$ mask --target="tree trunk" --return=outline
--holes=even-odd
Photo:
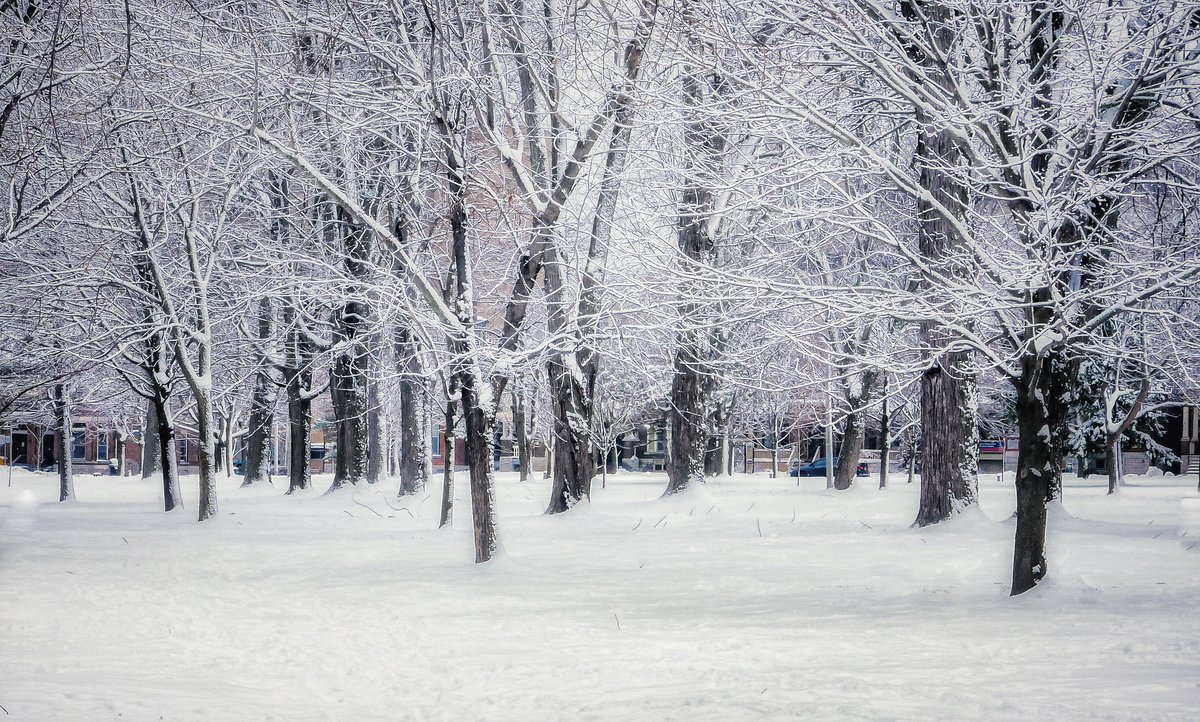
[[[552,434],[554,469],[551,499],[546,510],[548,514],[560,513],[589,498],[595,468],[589,423],[592,416],[592,406],[596,367],[591,356],[585,349],[554,356],[547,364],[547,372],[550,385],[554,427]]]
[[[865,420],[862,411],[852,411],[846,418],[845,429],[835,468],[834,488],[838,490],[846,490],[851,487],[856,474],[858,461],[863,446],[865,427]]]
[[[337,441],[335,475],[330,491],[338,489],[348,484],[354,485],[366,479],[369,454],[369,440],[367,430],[367,371],[365,350],[360,341],[353,341],[356,331],[343,330],[343,338],[351,346],[336,358],[330,381],[330,388],[336,425]],[[345,316],[354,317],[358,313],[351,308],[362,305],[352,301],[346,304]]]
[[[520,481],[525,482],[529,478],[531,459],[531,444],[526,411],[524,390],[513,389],[512,395],[513,401],[514,437],[518,458]]]
[[[490,560],[496,551],[498,544],[494,513],[493,436],[496,407],[494,400],[488,397],[491,387],[485,388],[480,370],[475,338],[475,313],[470,255],[467,242],[467,224],[466,183],[459,154],[461,150],[454,144],[465,142],[443,125],[442,129],[447,142],[447,178],[450,190],[450,204],[449,213],[457,296],[455,306],[461,328],[450,343],[454,359],[454,376],[460,394],[466,434],[466,453],[470,477],[473,531],[477,564]]]
[[[55,421],[56,425],[55,436],[57,462],[60,486],[60,501],[75,500],[73,481],[73,433],[69,389],[65,384],[60,383],[55,386],[54,397]]]
[[[887,488],[888,474],[888,467],[890,459],[891,434],[889,412],[889,400],[887,396],[887,385],[885,381],[884,388],[884,396],[882,403],[880,433],[880,456],[879,489]]]
[[[1045,552],[1047,503],[1055,497],[1056,479],[1060,479],[1063,455],[1062,443],[1066,421],[1066,404],[1052,399],[1063,399],[1067,393],[1065,367],[1056,352],[1049,351],[1039,355],[1029,354],[1022,361],[1022,375],[1019,383],[1017,403],[1019,446],[1016,486],[1017,494],[1017,523],[1015,536],[1012,595],[1020,594],[1034,587],[1048,573]]]
[[[416,341],[409,328],[401,326],[396,331],[396,354],[399,361],[401,374],[400,385],[400,495],[417,493],[426,487],[430,473],[428,448],[430,439],[424,376]]]
[[[339,206],[337,210],[345,251],[345,263],[348,275],[356,281],[348,299],[343,305],[337,321],[337,335],[340,351],[336,356],[330,380],[330,389],[337,430],[335,476],[330,492],[349,484],[354,485],[367,479],[370,448],[367,419],[368,413],[369,355],[364,336],[369,319],[370,309],[361,286],[369,275],[371,251],[371,236],[364,227],[353,221],[347,212]]]
[[[466,436],[466,454],[470,477],[474,539],[477,563],[485,562],[492,558],[497,548],[494,508],[493,441],[494,418],[480,403],[476,381],[472,373],[463,373],[460,380]]]
[[[270,299],[265,297],[259,301],[258,328],[259,356],[252,393],[243,456],[243,488],[264,482],[271,483],[269,456],[273,425],[273,417],[277,388],[271,376],[266,347],[273,335],[273,312]]]
[[[977,501],[977,459],[978,439],[974,373],[969,353],[956,352],[942,355],[923,375],[921,381],[921,465],[921,493],[916,525],[927,526],[949,518]]]
[[[224,470],[226,478],[231,478],[233,473],[234,435],[235,418],[231,406],[226,413],[221,414],[219,423],[220,432],[219,436],[220,440],[219,448],[220,454],[218,461],[218,470]]]
[[[367,409],[366,413],[367,455],[366,479],[369,484],[377,483],[386,477],[386,451],[384,442],[384,418],[379,391],[378,371],[382,366],[381,360],[382,350],[379,332],[371,335],[371,345],[372,352],[369,357],[369,367],[375,370],[367,380]]]
[[[213,417],[213,405],[211,399],[211,390],[204,387],[197,387],[193,389],[196,404],[198,436],[199,486],[200,490],[198,509],[198,521],[204,521],[217,515],[218,509],[216,494],[216,452],[212,427]]]
[[[711,432],[712,398],[717,379],[712,364],[712,350],[718,346],[721,332],[713,315],[716,310],[704,291],[688,283],[681,288],[680,315],[683,325],[676,334],[672,382],[668,415],[671,432],[669,447],[667,495],[682,491],[692,484],[703,484],[705,476],[705,454]],[[683,141],[698,161],[686,172],[677,220],[677,242],[682,255],[684,274],[699,273],[716,262],[717,254],[711,218],[717,207],[717,197],[711,186],[715,180],[705,176],[713,170],[708,165],[716,162],[726,153],[727,141],[723,131],[711,121],[699,116],[686,119]],[[693,69],[683,77],[684,105],[700,110],[719,95],[722,80],[716,72]]]
[[[155,404],[152,400],[147,403],[147,408],[143,424],[143,432],[141,448],[141,473],[142,479],[146,479],[162,470],[162,448],[159,441],[158,434],[159,425],[155,409]]]
[[[920,338],[932,357],[921,383],[921,499],[916,522],[920,526],[936,523],[976,502],[978,445],[977,406],[973,365],[970,352],[942,353],[942,349],[955,339],[934,322],[920,323]],[[942,126],[945,120],[917,105],[915,112],[918,129],[916,156],[920,185],[929,195],[918,200],[918,244],[922,257],[938,272],[949,278],[962,277],[968,270],[966,242],[936,205],[949,210],[958,220],[965,218],[969,200],[967,188],[951,171],[964,163],[953,130]],[[938,51],[947,53],[956,41],[951,15],[956,11],[940,1],[914,0],[902,4],[902,11],[909,20],[921,19],[932,30],[929,39]],[[923,75],[931,79],[942,92],[953,92],[954,83],[936,56],[914,47],[909,52],[910,58],[923,67]]]
[[[118,432],[117,450],[118,454],[118,465],[117,472],[118,476],[123,478],[128,475],[127,449],[128,450],[129,435],[124,433]]]
[[[1120,434],[1106,434],[1106,442],[1105,447],[1108,475],[1108,494],[1115,494],[1122,481],[1120,463],[1121,456],[1120,447]]]
[[[456,424],[455,411],[455,403],[452,399],[446,402],[444,416],[445,432],[444,437],[443,460],[443,494],[440,517],[439,528],[445,527],[451,523],[453,507],[453,496],[455,441],[454,429]]]
[[[288,494],[311,487],[311,431],[312,425],[311,402],[303,392],[308,384],[301,384],[302,373],[293,373],[286,386],[288,401],[289,456],[288,463],[289,485]]]
[[[173,419],[167,405],[168,399],[160,394],[150,401],[155,421],[155,430],[154,435],[158,444],[157,457],[160,461],[160,468],[164,497],[164,511],[170,512],[182,504],[178,472],[179,464]]]

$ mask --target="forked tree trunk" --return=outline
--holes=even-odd
[[[69,390],[65,384],[60,383],[55,386],[54,394],[55,424],[56,422],[55,439],[60,491],[60,501],[75,500],[73,481],[73,434]]]
[[[589,424],[593,410],[592,406],[596,370],[593,358],[586,350],[580,349],[576,352],[554,357],[547,363],[554,422],[552,435],[554,462],[554,480],[550,501],[545,513],[560,513],[589,498],[595,467]]]

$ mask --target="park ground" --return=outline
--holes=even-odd
[[[278,488],[238,489],[240,478],[221,479],[219,519],[195,523],[195,478],[184,478],[186,510],[164,515],[156,481],[100,476],[77,477],[77,501],[59,504],[55,474],[15,471],[11,487],[0,487],[0,720],[768,720],[1200,720],[1200,502],[1194,477],[1134,476],[1119,494],[1107,497],[1104,478],[1067,479],[1063,505],[1050,514],[1048,580],[1026,596],[1008,597],[1015,498],[1011,477],[983,476],[980,509],[933,528],[912,528],[918,490],[901,476],[883,491],[869,478],[848,492],[826,491],[823,480],[738,475],[664,501],[662,474],[618,474],[596,484],[591,505],[552,518],[544,515],[549,482],[497,475],[500,557],[487,565],[474,565],[465,475],[460,475],[453,529],[437,529],[440,489],[397,500],[393,483],[321,495],[330,478],[317,477],[318,491],[285,497]]]

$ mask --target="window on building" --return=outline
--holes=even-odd
[[[442,440],[440,434],[434,434],[432,438],[432,454],[435,456],[440,456],[442,452],[441,451]]]
[[[108,461],[108,432],[104,431],[100,431],[97,435],[97,460],[104,461]]]
[[[71,457],[73,461],[84,461],[86,458],[86,430],[82,428],[73,429],[71,444],[72,442]]]

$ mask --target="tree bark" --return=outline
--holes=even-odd
[[[269,362],[265,346],[269,343],[273,335],[273,312],[270,299],[265,297],[259,301],[258,327],[259,357],[251,399],[243,456],[243,488],[264,482],[271,483],[269,453],[272,434],[274,408],[277,388],[271,377]]]
[[[887,488],[888,474],[888,467],[890,459],[891,433],[889,413],[889,399],[887,395],[887,384],[886,379],[883,385],[884,398],[882,400],[880,431],[880,458],[879,489]]]
[[[977,502],[977,459],[978,439],[974,374],[969,353],[955,352],[941,355],[923,375],[921,381],[921,492],[916,524],[921,527],[937,523]]]
[[[1064,400],[1069,392],[1067,366],[1060,352],[1051,349],[1039,354],[1028,353],[1022,360],[1022,372],[1017,391],[1019,446],[1016,486],[1017,494],[1017,524],[1015,537],[1012,594],[1016,595],[1032,589],[1048,573],[1045,552],[1047,503],[1056,498],[1061,484],[1064,439],[1068,408]],[[1049,295],[1049,289],[1040,289],[1036,294],[1040,299]]]
[[[848,414],[846,418],[842,442],[836,462],[834,480],[834,488],[838,490],[846,490],[851,487],[856,474],[858,461],[862,449],[865,432],[865,420],[862,410],[855,410]]]
[[[552,492],[546,514],[560,513],[589,498],[595,467],[589,422],[592,418],[596,369],[590,354],[573,352],[554,357],[547,363],[554,421],[553,439],[554,469]]]
[[[337,206],[337,213],[345,250],[345,263],[348,274],[354,281],[350,296],[343,305],[337,319],[337,346],[341,349],[335,358],[330,380],[330,389],[337,430],[335,476],[330,492],[349,484],[354,485],[367,479],[370,448],[367,419],[368,415],[369,355],[365,340],[365,332],[369,319],[370,309],[363,286],[369,275],[371,252],[370,236],[365,227],[355,222],[342,207]]]
[[[451,523],[453,508],[453,495],[455,443],[454,429],[456,424],[454,400],[448,400],[445,407],[444,418],[445,429],[443,455],[443,495],[440,515],[439,528],[447,526]]]
[[[399,361],[401,374],[399,394],[400,418],[400,495],[417,493],[426,487],[430,474],[429,451],[430,435],[424,372],[415,338],[408,327],[401,326],[396,329],[396,354]]]
[[[117,458],[118,462],[117,471],[118,476],[123,478],[129,474],[128,469],[127,454],[129,438],[129,434],[118,431],[117,442]]]
[[[1108,494],[1115,494],[1121,483],[1121,476],[1120,461],[1121,457],[1120,446],[1120,434],[1106,434],[1106,443],[1105,448],[1108,473]]]
[[[978,439],[974,372],[970,351],[943,351],[956,339],[937,324],[925,321],[918,327],[922,341],[931,358],[921,383],[921,500],[915,524],[923,526],[939,522],[976,502]],[[965,277],[969,261],[964,239],[936,206],[948,209],[959,221],[965,218],[970,199],[967,188],[954,173],[964,163],[952,129],[942,126],[944,120],[919,105],[914,109],[918,128],[916,155],[920,186],[929,194],[918,199],[918,246],[936,278],[953,279]],[[954,93],[954,81],[940,64],[942,55],[957,41],[951,16],[957,11],[939,0],[904,0],[900,8],[907,19],[923,22],[935,52],[931,54],[916,46],[909,49],[909,57],[923,68],[922,74],[945,93]]]
[[[69,388],[64,384],[60,383],[55,385],[54,396],[55,421],[56,425],[55,438],[60,491],[60,502],[74,500],[75,496],[73,482],[73,435]]]
[[[159,446],[157,455],[161,462],[160,467],[164,497],[164,511],[169,512],[182,505],[180,485],[178,475],[178,456],[173,419],[169,409],[167,397],[159,393],[151,400],[156,426],[155,435]]]
[[[162,467],[161,447],[158,437],[158,422],[155,410],[156,406],[152,399],[147,404],[147,408],[142,429],[143,430],[141,448],[141,476],[143,480],[161,471]]]
[[[517,454],[519,467],[520,481],[525,482],[529,478],[531,459],[531,442],[526,411],[525,396],[523,390],[514,389],[512,394],[513,402],[514,438]]]
[[[367,381],[367,409],[366,424],[368,455],[367,459],[366,478],[369,484],[377,483],[386,477],[386,446],[384,442],[385,426],[385,415],[381,405],[381,399],[379,391],[379,371],[383,366],[381,337],[380,332],[371,334],[370,341],[371,352],[369,358],[369,366],[372,370]]]

